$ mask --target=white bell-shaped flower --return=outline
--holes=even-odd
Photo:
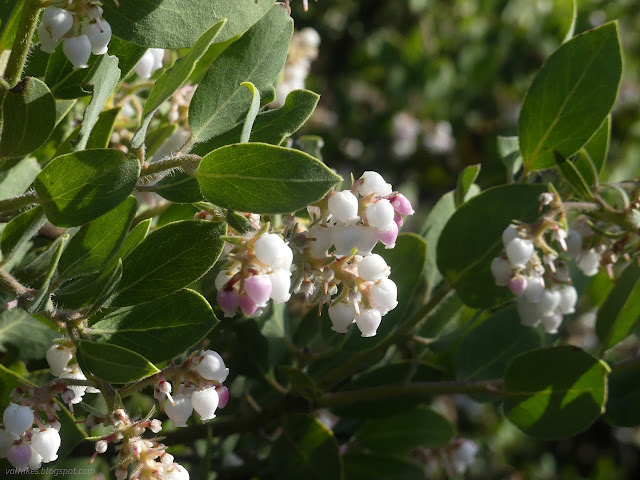
[[[583,252],[578,256],[576,262],[579,269],[583,272],[585,276],[589,277],[597,275],[599,269],[601,256],[596,250],[592,248],[593,249]]]
[[[191,400],[194,409],[203,421],[209,420],[215,418],[215,412],[219,403],[219,396],[215,387],[209,387],[201,390],[197,390],[192,393]]]
[[[539,313],[538,304],[527,300],[525,295],[518,297],[517,305],[517,309],[522,325],[529,326],[533,327],[539,324],[541,320],[541,317]]]
[[[397,298],[397,286],[393,281],[387,278],[383,278],[378,282],[370,287],[370,291],[371,299],[376,307],[383,315],[392,310],[398,305]]]
[[[353,226],[336,225],[336,226],[330,229],[331,233],[331,240],[335,247],[335,255],[349,255],[351,252],[357,245],[360,239],[359,231]]]
[[[9,449],[13,444],[17,438],[16,435],[3,429],[0,429],[0,458],[6,458]]]
[[[307,233],[309,251],[312,257],[317,258],[324,258],[327,254],[327,252],[333,242],[332,241],[332,229],[317,224],[310,228]]]
[[[541,276],[535,275],[526,277],[527,281],[527,285],[525,290],[524,295],[527,301],[532,302],[537,302],[540,298],[545,286],[544,280]]]
[[[56,48],[62,41],[60,38],[53,38],[43,22],[41,22],[38,27],[38,36],[40,43],[40,47],[43,52],[48,53],[53,53]]]
[[[576,290],[572,285],[568,285],[559,289],[560,297],[560,301],[558,305],[558,311],[562,314],[570,314],[575,312],[575,306],[577,302],[578,295]]]
[[[272,266],[286,255],[284,251],[285,248],[289,248],[284,241],[279,235],[271,233],[265,233],[257,239],[254,245],[254,250],[258,260],[267,265]]]
[[[32,427],[34,420],[34,414],[30,407],[26,406],[22,406],[15,403],[10,403],[8,407],[4,410],[3,419],[4,426],[7,431],[18,436],[23,435],[28,429]]]
[[[358,199],[348,189],[340,192],[336,192],[328,199],[328,209],[332,216],[332,220],[342,223],[354,223],[359,219],[358,214]]]
[[[560,292],[555,289],[544,289],[539,298],[538,303],[538,309],[540,316],[548,316],[554,314],[556,309],[560,303],[561,297]]]
[[[389,275],[390,269],[384,259],[379,254],[373,254],[363,258],[357,265],[358,267],[358,274],[364,281],[377,281]]]
[[[570,229],[567,236],[566,241],[565,239],[567,249],[566,253],[568,257],[573,258],[577,257],[580,253],[582,248],[583,239],[581,234],[576,230]]]
[[[495,257],[491,264],[491,271],[494,277],[497,286],[508,286],[509,281],[513,274],[513,268],[510,262],[500,257]]]
[[[513,239],[517,238],[521,238],[519,233],[517,229],[514,225],[510,225],[503,231],[502,236],[502,241],[504,246],[506,247]]]
[[[61,443],[61,438],[59,432],[50,426],[48,426],[42,429],[36,429],[32,435],[31,443],[32,448],[42,456],[42,463],[48,463],[57,459],[58,457],[57,453]]]
[[[554,314],[543,316],[541,320],[542,325],[546,333],[553,334],[557,333],[559,326],[562,324],[563,318],[562,314],[555,313]]]
[[[356,318],[356,323],[358,327],[361,332],[361,337],[370,337],[375,336],[378,328],[381,322],[381,313],[376,309],[360,309],[360,314]]]
[[[160,48],[151,48],[149,50],[154,60],[153,70],[157,70],[163,67],[164,51],[164,49]]]
[[[353,302],[338,302],[328,307],[328,314],[332,324],[332,330],[338,333],[347,333],[349,326],[355,321],[357,313]]]
[[[89,59],[91,54],[91,43],[86,35],[81,35],[74,37],[65,39],[63,43],[63,51],[68,60],[73,64],[74,68],[87,68]]]
[[[290,271],[293,260],[293,252],[291,248],[286,243],[281,247],[280,254],[270,267],[275,270],[283,270]]]
[[[366,209],[366,215],[368,224],[380,230],[384,230],[391,226],[394,221],[395,211],[389,200],[381,199],[376,202],[369,204]]]
[[[51,374],[57,377],[63,374],[69,362],[73,357],[73,353],[70,349],[63,346],[53,344],[48,350],[46,354],[46,359],[50,368]]]
[[[523,268],[525,265],[531,258],[534,251],[534,247],[532,242],[528,240],[519,238],[515,238],[508,243],[505,249],[508,259],[514,268]]]
[[[154,71],[154,67],[155,61],[154,56],[149,49],[147,50],[140,59],[134,68],[137,75],[142,79],[146,79],[150,78]]]
[[[378,238],[376,229],[372,227],[363,225],[357,225],[356,227],[358,234],[358,240],[356,245],[358,253],[363,256],[370,255],[373,249],[376,245],[378,241]]]
[[[361,177],[362,182],[359,187],[358,192],[362,197],[370,195],[384,196],[392,193],[392,189],[390,184],[388,184],[380,174],[374,171],[365,171]]]
[[[266,274],[256,274],[258,275],[253,275],[245,279],[244,284],[245,292],[258,307],[264,307],[269,299],[270,297],[272,287],[270,277]]]
[[[18,469],[24,469],[28,466],[31,459],[32,452],[31,445],[24,443],[19,443],[21,444],[16,444],[10,447],[7,456],[8,461],[15,467]]]
[[[190,477],[188,472],[185,468],[180,465],[176,463],[174,463],[167,465],[162,465],[160,472],[162,480],[189,480]]]
[[[42,457],[37,451],[32,448],[31,449],[31,456],[28,467],[31,469],[35,470],[40,468],[43,462],[43,458]]]
[[[225,381],[230,370],[226,368],[223,358],[216,352],[208,349],[204,354],[201,361],[197,365],[195,369],[203,378],[221,383]]]
[[[112,36],[112,30],[110,24],[105,20],[101,20],[100,24],[96,23],[86,23],[82,26],[81,33],[87,36],[91,45],[91,50],[94,55],[101,55],[107,53],[108,49],[108,45]]]
[[[271,290],[270,297],[274,302],[276,304],[280,304],[288,301],[291,296],[290,292],[291,286],[291,275],[289,271],[283,270],[276,270],[269,274],[269,278],[271,283]]]
[[[64,35],[70,31],[73,25],[73,15],[68,11],[60,8],[52,7],[47,7],[43,13],[42,22],[50,33],[51,37],[56,40],[61,39]]]
[[[79,380],[86,380],[86,376],[82,372],[77,364],[75,364],[71,367],[67,368],[65,372],[60,375],[60,378],[63,378]],[[68,388],[74,393],[74,397],[71,401],[72,404],[77,404],[81,402],[84,395],[87,391],[87,387],[85,386],[68,385]]]
[[[179,394],[173,396],[174,403],[167,401],[165,404],[165,411],[175,427],[187,427],[186,423],[193,411],[193,407],[191,401],[191,394]]]

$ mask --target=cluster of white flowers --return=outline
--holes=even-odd
[[[74,357],[75,347],[70,344],[55,344],[50,347],[45,355],[50,368],[50,372],[61,379],[70,379],[83,381],[87,379],[77,363],[68,364]],[[80,403],[85,393],[99,393],[99,390],[91,386],[75,385],[69,385],[68,389],[63,392],[62,397],[65,402],[71,405]]]
[[[311,62],[317,58],[318,54],[318,49],[321,40],[317,31],[313,28],[307,27],[294,34],[289,49],[288,59],[283,71],[283,76],[280,82],[276,87],[276,97],[270,106],[275,107],[281,107],[284,103],[287,96],[293,90],[305,88],[305,80],[310,70]]]
[[[262,229],[248,237],[239,236],[234,238],[233,248],[226,254],[226,260],[216,278],[215,283],[217,290],[217,301],[226,317],[232,317],[240,307],[245,316],[251,317],[260,315],[270,298],[277,304],[286,302],[290,298],[291,274],[291,269],[293,258],[293,251],[278,234],[266,232]]]
[[[57,453],[61,443],[61,439],[59,433],[60,423],[56,421],[46,425],[41,422],[39,417],[35,415],[31,405],[22,405],[15,403],[10,403],[3,413],[3,425],[4,429],[0,429],[0,458],[7,458],[10,463],[18,469],[39,469],[42,463],[50,463],[58,458]],[[35,421],[39,427],[32,428]]]
[[[330,304],[328,312],[333,325],[332,330],[346,334],[349,325],[356,323],[363,337],[374,336],[383,316],[397,306],[397,286],[389,279],[390,269],[382,257],[371,252],[379,240],[388,248],[394,247],[404,215],[410,215],[414,213],[410,203],[403,195],[393,192],[392,187],[377,172],[367,171],[353,185],[351,189],[332,193],[324,200],[308,209],[312,218],[316,223],[306,233],[305,259],[302,275],[293,292],[303,292],[308,299],[320,294],[320,304],[326,303]]]
[[[141,79],[147,79],[151,77],[153,73],[163,67],[164,53],[164,49],[158,48],[150,48],[143,55],[134,68],[135,71]]]
[[[175,427],[187,427],[186,423],[195,409],[195,411],[203,422],[215,418],[215,413],[218,408],[225,408],[229,398],[229,392],[222,384],[227,378],[229,371],[220,355],[215,351],[207,350],[189,359],[185,365],[186,369],[183,382],[178,380],[179,385],[175,394],[171,395],[172,389],[171,384],[165,380],[161,378],[155,389],[154,396],[160,403],[167,397],[163,408]]]
[[[75,68],[86,68],[91,54],[100,55],[107,53],[108,47],[112,34],[111,25],[102,17],[103,9],[99,6],[92,6],[84,2],[80,2],[73,12],[65,9],[54,7],[49,7],[44,10],[41,23],[38,28],[38,35],[42,50],[47,53],[52,53],[62,41],[65,55]]]

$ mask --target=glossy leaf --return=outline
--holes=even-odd
[[[415,448],[419,447],[434,448],[446,446],[453,438],[455,434],[455,430],[452,424],[441,415],[426,407],[420,407],[378,419],[367,420],[358,430],[355,435],[356,440],[370,450],[377,453],[396,455],[405,455]]]
[[[111,383],[121,384],[131,382],[141,379],[160,372],[155,366],[142,356],[135,352],[119,346],[83,340],[79,341],[79,356],[78,360],[82,369],[91,373],[101,379]]]
[[[177,203],[193,203],[206,200],[200,190],[199,184],[195,177],[186,173],[181,170],[177,170],[164,177],[154,185],[153,191],[167,200]]]
[[[573,162],[573,161],[564,157],[557,152],[554,152],[556,163],[563,177],[572,189],[580,198],[588,200],[593,199],[593,195],[580,171]]]
[[[30,304],[28,308],[29,313],[36,313],[45,309],[50,298],[51,293],[50,290],[51,282],[55,274],[62,254],[68,243],[70,236],[69,232],[59,237],[58,240],[51,246],[55,245],[55,249],[53,251],[43,280],[39,286],[38,293]]]
[[[138,179],[140,168],[137,158],[126,156],[123,152],[113,149],[92,149],[56,157],[37,176],[34,186],[48,219],[56,225],[65,227],[81,225],[98,217],[107,212],[122,202],[132,193]]]
[[[107,148],[109,144],[115,123],[121,111],[121,106],[103,111],[99,114],[98,119],[89,136],[86,149]],[[55,156],[58,156],[72,152],[77,142],[81,127],[80,125],[69,135],[56,151]]]
[[[480,164],[467,166],[461,173],[458,178],[457,187],[455,191],[455,202],[457,208],[464,202],[471,187],[479,175],[481,166]]]
[[[9,259],[28,241],[35,235],[46,221],[46,217],[41,207],[37,207],[22,213],[7,224],[3,230],[0,239],[0,248],[2,252],[3,264]]]
[[[526,172],[552,167],[554,163],[553,152],[556,150],[565,157],[570,157],[588,141],[610,112],[616,97],[621,77],[622,63],[617,27],[617,23],[609,23],[574,37],[556,50],[538,72],[525,97],[519,121],[519,141]]]
[[[294,212],[320,199],[342,179],[314,158],[299,151],[260,143],[234,144],[216,150],[203,158],[196,173],[197,178],[205,198],[218,206],[244,212],[261,213],[283,213]]]
[[[527,434],[544,439],[556,439],[572,436],[585,430],[603,413],[606,399],[607,377],[610,371],[609,367],[603,362],[576,347],[568,346],[543,348],[522,354],[514,359],[507,369],[504,387],[505,394],[504,411],[508,419]]]
[[[91,325],[92,340],[101,343],[108,343],[133,350],[155,363],[166,361],[182,353],[200,341],[216,325],[217,320],[209,304],[201,295],[191,290],[181,290],[175,293],[142,305],[122,308],[109,313]]]
[[[131,196],[112,210],[85,225],[74,235],[60,260],[59,267],[59,275],[64,278],[69,278],[99,271],[110,259],[123,242],[137,209],[138,204],[135,197]]]
[[[505,371],[512,359],[521,353],[537,348],[541,343],[541,337],[535,329],[520,324],[520,319],[515,306],[510,306],[494,313],[467,334],[456,349],[454,361],[456,378],[461,381],[489,380],[503,377]]]
[[[23,80],[13,89],[8,91],[2,105],[2,114],[4,121],[1,126],[2,130],[0,136],[0,158],[20,157],[34,151],[46,142],[54,128],[56,117],[56,105],[55,100],[48,87],[41,81],[35,78],[28,77]]]
[[[132,139],[132,148],[138,148],[143,144],[147,129],[153,116],[162,103],[169,99],[179,88],[183,86],[193,72],[198,61],[214,41],[227,20],[223,19],[207,30],[201,35],[187,54],[177,60],[174,65],[165,71],[155,82],[144,105],[142,122],[141,126]]]
[[[200,35],[219,20],[226,18],[228,23],[217,41],[222,42],[243,33],[263,16],[274,3],[269,0],[191,0],[187,3],[181,0],[121,1],[119,7],[112,2],[107,2],[103,5],[105,18],[111,23],[114,35],[135,44],[147,47],[166,48],[172,49],[190,47],[195,43]]]
[[[298,480],[302,478],[322,480],[329,479],[339,480],[343,478],[343,469],[342,460],[338,450],[338,445],[331,431],[315,418],[307,415],[298,414],[285,417],[283,433],[273,445],[270,455],[272,470],[278,473],[278,478],[285,480]]]
[[[226,234],[226,225],[209,222],[185,220],[171,223],[150,233],[126,258],[123,263],[123,275],[117,296],[112,305],[117,307],[141,304],[173,293],[189,285],[204,275],[214,264],[222,251],[223,241],[219,238]]]
[[[636,262],[630,262],[616,282],[613,288],[599,310],[596,326],[596,333],[604,349],[610,348],[634,332],[640,319],[640,268]]]
[[[122,278],[122,259],[118,258],[117,265],[112,271],[108,269],[104,270],[107,272],[111,272],[108,277],[104,274],[99,276],[97,283],[103,288],[95,298],[94,302],[92,297],[91,299],[85,303],[92,304],[87,314],[87,318],[91,318],[96,312],[102,308],[106,308],[110,306],[111,301],[115,295],[120,282]],[[106,281],[101,281],[106,278]]]
[[[101,56],[91,68],[85,80],[85,86],[91,87],[92,98],[85,110],[83,119],[79,134],[78,144],[75,147],[75,151],[87,149],[87,144],[91,133],[98,120],[99,114],[119,82],[121,72],[118,66],[118,58],[107,54]]]
[[[250,141],[278,145],[298,130],[312,114],[320,98],[317,94],[308,90],[293,90],[287,97],[283,106],[277,109],[258,114],[254,123],[251,133]],[[232,143],[239,143],[243,126],[241,123],[229,131],[197,145],[192,149],[192,153],[204,156],[216,149]]]
[[[534,222],[539,216],[539,195],[547,190],[544,185],[522,184],[513,184],[488,189],[469,200],[456,211],[445,226],[439,238],[437,248],[437,266],[447,280],[455,289],[465,304],[475,307],[492,307],[513,297],[507,288],[496,286],[490,267],[491,261],[503,251],[501,238],[503,230],[515,219],[525,222]]]
[[[46,352],[51,345],[52,341],[60,335],[57,331],[40,322],[24,310],[16,308],[14,309],[5,311],[0,314],[0,351],[7,351],[7,349],[13,349],[18,359],[26,361],[44,358]]]
[[[238,40],[225,49],[216,59],[199,84],[189,108],[189,123],[194,141],[201,142],[226,132],[242,122],[251,103],[251,93],[240,83],[245,82],[252,82],[263,96],[267,96],[284,65],[290,40],[293,32],[293,21],[280,6],[274,5],[265,16]]]
[[[608,152],[611,133],[611,115],[608,115],[602,124],[587,143],[581,148],[575,162],[576,166],[589,185],[594,185],[605,163]]]

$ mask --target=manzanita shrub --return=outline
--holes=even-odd
[[[479,454],[482,437],[460,438],[451,417],[430,403],[435,396],[462,394],[496,405],[511,423],[533,438],[558,439],[581,433],[600,417],[619,427],[639,424],[640,364],[616,346],[636,332],[640,315],[640,184],[637,179],[605,184],[600,175],[607,157],[613,107],[621,78],[622,56],[616,22],[568,37],[535,75],[521,106],[518,136],[497,139],[511,182],[481,191],[475,183],[480,166],[466,167],[457,185],[432,208],[420,235],[399,232],[406,216],[414,213],[411,203],[376,171],[357,172],[343,179],[319,159],[320,139],[295,135],[314,110],[319,97],[303,85],[321,38],[311,28],[295,33],[289,6],[266,0],[22,0],[0,1],[0,99],[2,115],[0,143],[0,296],[0,345],[9,360],[0,366],[0,455],[5,472],[25,472],[48,465],[91,465],[118,479],[258,478],[420,478],[463,474]],[[569,344],[561,332],[574,313],[597,309],[597,341],[582,348]]]

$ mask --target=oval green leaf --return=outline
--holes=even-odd
[[[519,142],[526,172],[552,167],[554,163],[553,151],[557,151],[565,157],[570,157],[588,141],[600,126],[612,108],[617,94],[622,72],[622,62],[617,24],[612,22],[574,37],[556,50],[538,72],[525,97],[519,121]]]
[[[224,243],[220,237],[226,234],[226,225],[204,221],[185,220],[171,223],[150,233],[123,261],[123,273],[117,296],[111,305],[115,307],[120,307],[141,304],[173,293],[189,285],[203,276],[213,265],[219,257]]]
[[[128,157],[121,151],[113,149],[92,149],[60,156],[52,160],[40,173],[35,180],[34,185],[40,203],[44,209],[48,219],[57,226],[66,227],[82,225],[106,213],[126,199],[134,190],[140,171],[139,161],[134,156]]]
[[[4,120],[0,137],[0,157],[17,157],[28,154],[43,145],[49,137],[55,126],[56,114],[56,105],[55,100],[46,84],[35,78],[27,77],[14,88],[7,93],[2,106],[2,116]]]
[[[41,207],[36,207],[21,214],[10,221],[3,230],[0,239],[0,247],[2,254],[3,264],[7,262],[21,247],[35,235],[46,221],[46,217]]]
[[[105,343],[100,343],[84,340],[80,340],[79,345],[79,356],[78,360],[83,371],[87,371],[101,379],[113,384],[122,384],[139,380],[155,374],[160,371],[148,360],[134,351],[118,346]]]
[[[208,302],[199,294],[191,290],[181,290],[173,294],[142,305],[122,308],[109,313],[91,325],[91,335],[93,340],[99,343],[107,343],[134,350],[154,363],[166,361],[182,353],[202,339],[218,322]]]
[[[534,222],[539,216],[539,195],[547,190],[544,185],[522,184],[513,184],[488,189],[467,201],[456,211],[444,227],[437,244],[437,267],[450,284],[454,287],[465,304],[475,307],[492,307],[514,297],[507,288],[496,286],[490,267],[491,262],[503,249],[501,235],[505,228],[515,219],[527,222]]]
[[[508,419],[524,432],[532,436],[545,439],[556,439],[573,436],[587,429],[603,412],[606,399],[607,379],[610,369],[605,363],[576,347],[570,346],[543,348],[522,354],[514,359],[507,369],[504,387],[504,412]]]
[[[249,143],[247,144],[234,144],[217,149],[204,157],[196,173],[202,192],[206,199],[218,206],[244,212],[261,213],[289,213],[294,212],[320,199],[342,179],[317,159],[299,151],[261,143]]]

